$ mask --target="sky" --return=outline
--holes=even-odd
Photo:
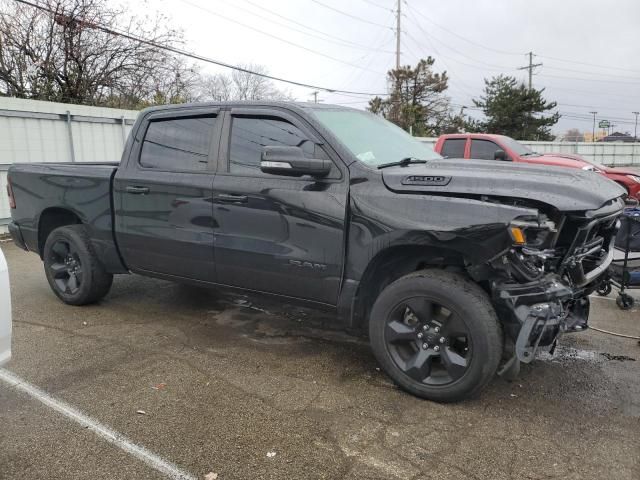
[[[534,52],[534,63],[543,63],[534,70],[533,83],[535,88],[545,88],[545,98],[559,103],[557,109],[563,116],[553,130],[559,134],[570,128],[591,131],[593,119],[591,112],[596,111],[596,120],[607,119],[614,125],[613,130],[633,133],[635,117],[632,112],[640,110],[640,0],[599,1],[588,0],[401,0],[401,63],[414,65],[420,57],[434,56],[436,72],[446,70],[450,78],[448,94],[455,108],[468,107],[465,113],[478,117],[471,100],[482,95],[484,79],[502,73],[527,81],[527,71],[517,69],[528,64],[527,52]],[[386,71],[395,66],[395,0],[145,0],[128,7],[140,13],[160,12],[169,18],[171,27],[183,29],[187,50],[231,64],[259,64],[265,66],[272,75],[323,87],[372,94],[387,93]],[[323,102],[365,108],[371,96],[320,92],[317,98]],[[311,101],[313,89],[276,84],[300,101]],[[217,73],[227,70],[200,62],[202,72]]]

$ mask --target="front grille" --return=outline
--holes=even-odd
[[[558,269],[560,274],[567,274],[576,286],[583,286],[591,281],[606,268],[605,264],[609,259],[618,225],[618,218],[620,211],[606,216],[594,219],[578,218],[574,217],[566,220],[556,245],[557,251],[562,253],[562,259]]]

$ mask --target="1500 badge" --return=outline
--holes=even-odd
[[[450,176],[419,175],[418,175],[412,175],[408,176],[402,180],[402,185],[421,185],[440,186],[444,186],[448,184],[451,180]]]

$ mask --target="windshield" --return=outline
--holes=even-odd
[[[429,160],[442,158],[427,145],[413,137],[403,130],[390,122],[369,112],[341,109],[313,108],[313,113],[320,123],[339,139],[360,161],[370,166],[375,167],[407,158],[413,158],[421,160]]]
[[[523,145],[511,138],[506,136],[500,136],[501,141],[507,148],[511,150],[515,153],[520,156],[525,155],[539,155],[538,153]]]

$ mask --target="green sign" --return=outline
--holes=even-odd
[[[600,120],[598,124],[599,128],[609,128],[610,126],[610,122],[607,120]]]

